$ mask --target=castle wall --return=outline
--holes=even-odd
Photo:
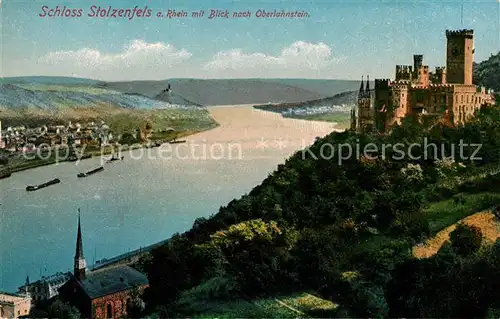
[[[419,69],[416,70],[416,83],[420,85],[426,86],[429,85],[429,81],[430,75],[429,70],[429,66],[420,66]]]
[[[395,82],[388,79],[375,79],[374,110],[370,110],[371,101],[361,99],[358,103],[358,119],[361,125],[370,122],[369,115],[373,116],[372,120],[379,132],[386,132],[392,124],[401,123],[402,119],[411,113],[437,115],[441,116],[441,120],[446,118],[447,123],[459,124],[465,122],[474,116],[475,112],[484,104],[495,104],[495,100],[491,93],[472,84],[472,68],[474,52],[473,43],[473,30],[464,30],[452,31],[446,30],[447,39],[446,52],[446,67],[437,67],[434,74],[429,71],[429,67],[423,64],[423,55],[418,54],[413,56],[413,65],[396,65]]]
[[[127,315],[127,311],[126,306],[128,301],[131,297],[131,290],[126,290],[128,291],[123,291],[112,294],[98,298],[92,300],[92,318],[101,319],[108,318],[107,314],[107,310],[108,306],[111,306],[112,318],[121,318]],[[140,287],[140,293],[142,293],[147,286]]]
[[[405,117],[408,112],[408,107],[410,99],[408,88],[408,84],[394,84],[391,89],[391,96],[390,103],[392,103],[393,108],[391,118],[387,124],[387,125],[400,124],[402,119]]]

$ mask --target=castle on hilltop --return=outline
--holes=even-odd
[[[494,105],[493,91],[474,85],[472,81],[474,54],[473,30],[446,30],[447,43],[446,48],[446,67],[436,67],[434,72],[429,72],[429,66],[423,64],[423,55],[417,54],[413,56],[413,65],[396,65],[395,80],[375,79],[375,89],[371,91],[368,77],[365,87],[362,79],[358,97],[357,110],[351,110],[351,129],[361,133],[370,131],[387,132],[394,124],[399,124],[404,117],[410,114],[415,114],[421,116],[432,116],[451,125],[457,125],[465,122],[473,116],[475,111],[483,105]]]

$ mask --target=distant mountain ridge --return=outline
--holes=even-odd
[[[118,91],[139,93],[154,98],[170,84],[176,94],[185,99],[204,106],[217,105],[254,104],[298,102],[321,99],[341,92],[355,90],[359,85],[359,81],[341,80],[320,80],[298,79],[183,79],[172,79],[161,81],[106,82],[105,87]]]
[[[281,103],[299,102],[326,98],[342,92],[356,90],[359,85],[359,81],[345,80],[290,79],[200,79],[178,78],[156,81],[132,81],[110,82],[79,78],[63,77],[30,76],[24,77],[1,78],[0,83],[17,84],[23,85],[30,84],[72,86],[83,86],[94,87],[124,93],[134,94],[175,104],[185,104],[198,106],[248,104]],[[162,93],[169,84],[172,86],[172,92],[168,97]]]
[[[100,81],[92,79],[84,78],[73,77],[59,76],[24,76],[20,77],[8,77],[0,78],[0,83],[7,84],[33,84],[60,85],[94,85],[100,82]]]

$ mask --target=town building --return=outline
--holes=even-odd
[[[40,280],[33,282],[29,283],[29,278],[26,279],[26,284],[18,288],[19,293],[26,294],[30,294],[32,301],[35,305],[48,300],[58,295],[58,289],[71,278],[71,272],[59,272],[55,274],[50,276],[43,276]]]
[[[83,248],[80,218],[79,216],[78,223],[76,249],[74,261],[74,271],[70,280],[59,289],[60,299],[69,303],[79,309],[82,317],[87,318],[121,318],[127,314],[127,310],[134,300],[148,285],[147,276],[127,265],[122,265],[91,271],[87,271],[86,262],[83,253]]]
[[[423,55],[417,54],[413,56],[413,65],[396,65],[394,80],[386,79],[376,79],[374,90],[369,89],[369,79],[363,88],[363,78],[358,95],[357,110],[351,110],[351,129],[360,132],[374,131],[387,132],[394,124],[400,124],[402,119],[410,114],[433,117],[437,120],[447,119],[451,125],[462,124],[474,116],[475,111],[483,105],[494,105],[495,101],[492,91],[485,88],[474,85],[472,81],[474,54],[473,30],[446,30],[446,67],[436,67],[435,72],[430,72],[429,66],[423,64]]]
[[[19,295],[3,293],[0,293],[0,319],[8,319],[17,318],[21,316],[26,316],[30,314],[32,303],[31,299],[29,295]]]

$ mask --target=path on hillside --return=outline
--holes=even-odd
[[[483,236],[483,238],[490,242],[495,242],[500,236],[500,226],[494,215],[490,210],[485,211],[473,214],[446,228],[441,231],[435,236],[427,241],[422,245],[418,245],[413,248],[413,255],[418,258],[429,258],[436,254],[445,242],[449,240],[451,232],[455,230],[457,224],[463,222],[468,225],[473,225],[479,227]]]

